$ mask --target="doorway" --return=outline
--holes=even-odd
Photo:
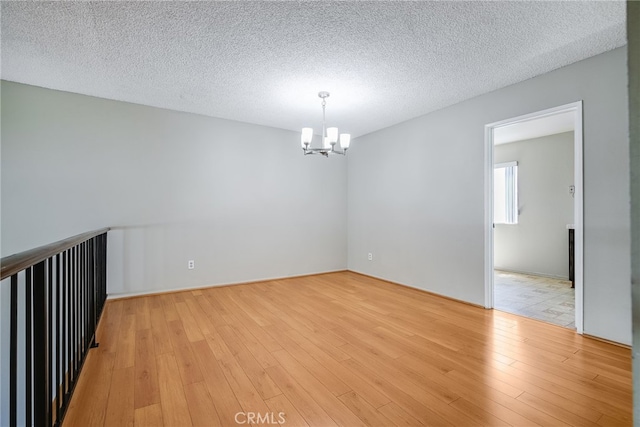
[[[496,307],[496,293],[505,289],[517,289],[508,287],[509,283],[529,287],[528,292],[539,292],[540,296],[546,298],[548,305],[555,302],[569,305],[567,298],[575,293],[575,322],[566,322],[566,314],[563,318],[567,327],[574,327],[578,333],[583,333],[583,191],[582,172],[583,168],[582,153],[582,101],[485,125],[485,307],[503,309],[503,307]],[[517,259],[511,259],[509,270],[495,274],[496,260],[501,264],[505,264],[504,255],[500,252],[496,258],[496,218],[500,223],[500,240],[513,231],[521,232],[525,227],[518,228],[518,216],[522,208],[531,210],[531,206],[518,205],[517,185],[518,167],[517,162],[505,162],[504,156],[496,161],[496,141],[510,140],[517,141],[518,134],[535,136],[535,132],[539,132],[542,122],[551,129],[547,133],[538,136],[555,134],[574,130],[572,135],[564,134],[563,138],[573,138],[565,144],[573,145],[573,185],[564,189],[573,196],[573,221],[566,221],[567,230],[563,236],[573,235],[573,261],[572,266],[575,291],[566,280],[562,283],[561,277],[547,277],[552,275],[521,274],[530,271],[532,267],[522,267],[523,271],[519,271]],[[506,182],[506,194],[494,190],[494,179],[497,184]],[[514,314],[527,315],[528,310],[514,310]],[[566,251],[561,257],[563,262],[568,262],[569,255]],[[534,262],[525,254],[520,256],[529,263]],[[545,314],[556,313],[549,305]],[[497,218],[494,214],[494,204],[497,200]],[[511,202],[514,206],[510,211],[509,206]],[[573,232],[568,232],[569,227],[573,227]],[[504,300],[498,299],[499,306]],[[573,128],[568,130],[567,124]],[[548,320],[542,316],[541,320]]]

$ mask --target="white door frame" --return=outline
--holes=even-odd
[[[574,181],[575,189],[574,202],[575,248],[574,269],[575,291],[575,323],[577,333],[583,334],[583,214],[583,101],[572,103],[532,113],[485,125],[485,250],[485,307],[491,310],[494,306],[494,240],[493,217],[493,181],[494,151],[493,130],[500,127],[511,125],[561,113],[574,112]]]

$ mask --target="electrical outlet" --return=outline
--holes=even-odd
[[[188,263],[188,269],[194,269],[195,267],[195,261],[193,260],[189,260]]]
[[[368,260],[371,261],[373,260],[373,255],[372,253],[368,253]]]

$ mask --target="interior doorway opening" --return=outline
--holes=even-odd
[[[485,306],[573,328],[579,333],[583,333],[583,256],[582,101],[485,125]],[[525,184],[519,182],[519,172],[526,179]],[[551,193],[544,193],[550,184],[554,189]],[[572,161],[572,170],[567,169],[566,163]],[[540,165],[537,170],[533,173],[535,164]],[[517,157],[522,159],[519,167]],[[525,190],[520,196],[519,189]]]

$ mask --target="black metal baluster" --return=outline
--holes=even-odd
[[[18,327],[17,316],[18,288],[18,273],[12,275],[10,281],[11,285],[10,320],[11,329],[10,336],[10,418],[10,427],[17,427],[17,331]]]
[[[88,346],[87,343],[88,338],[87,323],[87,272],[86,249],[86,242],[82,244],[82,260],[81,264],[82,268],[82,307],[81,311],[83,332],[82,349],[83,354],[85,353]]]
[[[25,422],[26,426],[32,426],[32,318],[32,271],[33,267],[26,268],[25,287]]]
[[[79,348],[80,344],[79,323],[79,286],[79,265],[78,261],[79,255],[79,250],[77,246],[74,249],[74,283],[73,287],[74,293],[74,382],[77,381],[77,374],[79,367]]]
[[[83,288],[84,290],[83,313],[84,316],[83,321],[85,332],[84,330],[85,335],[83,352],[86,354],[90,344],[91,336],[89,325],[89,270],[88,251],[89,243],[85,241],[84,246],[84,259],[83,263],[84,267],[84,284]]]
[[[90,286],[90,299],[89,303],[90,313],[89,319],[91,328],[92,341],[91,346],[96,348],[97,344],[96,329],[97,329],[96,306],[97,302],[96,295],[96,271],[95,267],[96,259],[95,237],[89,241],[90,255],[90,260],[89,265],[91,285]]]
[[[102,260],[102,241],[101,236],[96,236],[95,246],[96,248],[95,269],[96,273],[96,309],[95,313],[96,319],[96,330],[97,328],[97,319],[99,319],[102,309],[103,292],[102,279],[101,258]]]
[[[71,336],[70,338],[71,350],[69,372],[70,382],[75,381],[76,350],[76,298],[75,285],[76,281],[75,272],[75,247],[71,248],[70,257],[70,293],[69,316],[71,320]]]
[[[47,288],[46,277],[46,260],[35,265],[33,277],[33,319],[34,381],[33,385],[34,397],[34,425],[39,426],[45,426],[49,417],[48,410],[50,403],[50,388],[47,382],[49,375],[48,349],[47,316],[46,292]]]
[[[101,262],[102,268],[101,266],[102,272],[102,288],[103,292],[102,301],[102,307],[103,309],[108,295],[107,292],[107,278],[108,244],[108,236],[106,232],[102,236],[102,253]]]
[[[63,392],[61,377],[61,368],[62,350],[61,344],[63,344],[61,318],[61,282],[62,278],[61,267],[61,259],[62,255],[59,254],[55,256],[56,262],[56,320],[55,325],[57,338],[56,339],[56,378],[55,382],[56,388],[56,420],[55,425],[60,425],[60,412],[62,403],[61,399],[61,395]]]
[[[79,339],[78,343],[79,347],[79,361],[78,370],[81,366],[81,355],[85,347],[84,344],[84,336],[83,332],[84,322],[83,310],[84,306],[83,300],[84,296],[84,279],[83,275],[84,271],[83,248],[83,244],[78,245],[78,320],[79,318],[78,327],[79,328],[78,335]]]
[[[81,261],[82,269],[82,315],[83,337],[83,342],[82,351],[84,355],[88,347],[88,337],[87,318],[88,320],[87,311],[87,249],[87,245],[85,241],[82,245],[82,263]]]
[[[46,302],[48,306],[47,315],[47,330],[46,330],[48,337],[48,359],[47,368],[48,374],[46,378],[46,386],[49,394],[46,403],[47,410],[46,411],[47,416],[46,423],[47,427],[51,426],[52,422],[52,412],[53,396],[51,396],[52,388],[54,384],[53,349],[53,327],[54,323],[53,319],[53,258],[49,258],[47,261],[47,274],[46,278],[47,288]]]
[[[66,363],[64,368],[65,372],[64,376],[65,386],[64,401],[65,407],[68,403],[70,390],[71,372],[71,317],[70,313],[71,301],[71,285],[70,262],[70,250],[66,250],[63,256],[64,272],[64,282],[63,291],[64,297],[63,320],[65,324],[65,339],[65,359]]]
[[[79,372],[81,368],[82,346],[82,256],[81,245],[78,245],[77,250],[77,257],[76,268],[77,280],[76,285],[77,299],[76,303],[77,321],[76,325],[77,327],[77,339],[76,356],[77,360],[76,369],[76,378],[79,379]]]
[[[103,291],[102,270],[101,266],[102,256],[102,235],[96,237],[96,280],[97,282],[96,287],[97,291],[96,302],[97,300],[96,309],[96,319],[98,319],[102,311]]]

